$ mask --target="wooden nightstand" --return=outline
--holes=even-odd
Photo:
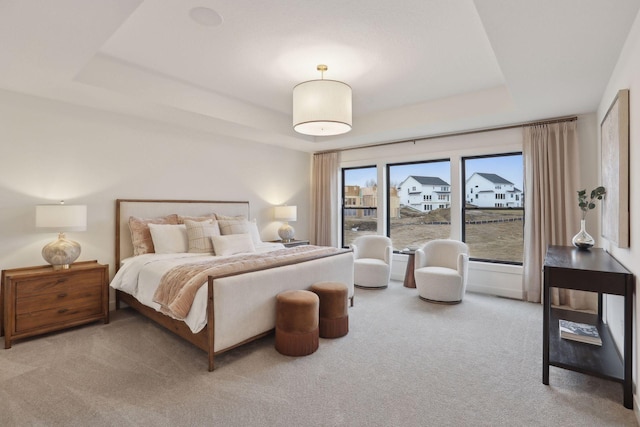
[[[284,242],[281,240],[275,240],[274,243],[281,243],[286,247],[288,248],[298,246],[305,245],[309,245],[309,240],[293,240],[288,242]]]
[[[105,324],[109,322],[108,302],[109,294],[108,288],[109,266],[100,264],[95,261],[73,263],[68,270],[54,270],[51,265],[6,270],[2,270],[0,300],[4,326],[5,348],[10,348],[14,340],[72,327],[91,322],[102,320]]]

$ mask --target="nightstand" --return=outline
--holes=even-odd
[[[288,242],[284,242],[281,240],[277,240],[275,241],[271,241],[277,243],[281,243],[286,247],[288,248],[298,246],[305,245],[309,245],[309,240],[293,240]]]
[[[51,265],[4,270],[2,272],[0,301],[3,312],[3,325],[6,349],[10,348],[14,340],[68,328],[95,321],[109,322],[108,302],[109,294],[108,288],[109,266],[100,264],[95,261],[75,262],[67,270],[54,270]]]

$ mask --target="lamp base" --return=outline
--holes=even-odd
[[[289,242],[293,240],[295,231],[294,228],[287,223],[285,221],[278,230],[278,234],[284,243],[285,242]]]
[[[81,252],[81,247],[77,242],[66,239],[65,233],[59,233],[58,239],[44,246],[42,250],[42,255],[45,260],[52,265],[55,270],[68,269],[70,264],[72,264],[79,256]]]

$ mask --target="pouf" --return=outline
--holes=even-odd
[[[318,325],[319,307],[319,298],[315,293],[304,290],[290,290],[277,294],[276,313],[275,348],[279,353],[289,356],[303,356],[311,354],[317,350],[319,343],[319,329]]]
[[[337,282],[320,282],[312,285],[310,290],[319,296],[319,335],[323,338],[336,338],[341,337],[347,334],[349,330],[348,313],[348,290],[347,285]]]

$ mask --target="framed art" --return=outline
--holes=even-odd
[[[601,124],[601,164],[602,184],[607,191],[602,204],[602,236],[620,248],[628,248],[630,244],[629,237],[630,232],[629,215],[629,89],[619,90]]]

